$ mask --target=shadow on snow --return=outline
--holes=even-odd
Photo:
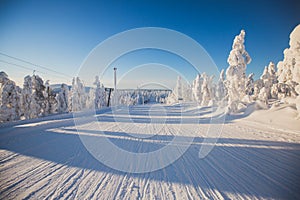
[[[219,138],[217,144],[209,155],[203,159],[198,158],[198,154],[204,138],[198,137],[194,138],[193,143],[184,154],[176,161],[163,169],[157,171],[141,174],[127,173],[114,170],[102,164],[91,155],[85,148],[76,132],[73,121],[66,118],[64,120],[53,123],[46,124],[30,127],[5,127],[0,129],[0,148],[17,153],[58,163],[69,166],[115,174],[123,176],[125,175],[145,179],[191,185],[205,189],[214,189],[218,190],[226,197],[225,192],[244,194],[267,198],[286,199],[284,198],[296,199],[300,189],[300,150],[300,145],[295,143],[289,143],[281,142],[237,139]],[[123,132],[106,132],[100,137],[108,137],[115,144],[128,151],[139,152],[155,151],[171,141],[174,136],[160,135],[155,135],[151,138],[136,140],[132,140],[131,136]],[[69,133],[60,133],[48,130],[52,128],[61,128]],[[86,130],[82,130],[82,132],[94,134],[100,133],[98,131]],[[148,122],[144,118],[143,123]],[[99,137],[92,135],[88,137]],[[112,120],[105,118],[108,121]]]

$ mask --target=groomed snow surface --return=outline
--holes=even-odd
[[[81,131],[77,133],[72,114],[58,115],[1,125],[0,134],[0,199],[181,199],[299,199],[300,183],[300,133],[299,120],[294,120],[296,113],[295,108],[290,106],[281,106],[265,111],[258,111],[248,115],[232,115],[227,117],[222,129],[222,133],[212,151],[205,158],[199,159],[199,152],[210,125],[210,118],[213,114],[210,107],[190,108],[183,104],[170,106],[163,106],[164,116],[151,105],[138,106],[130,107],[129,115],[119,115],[115,118],[132,118],[134,126],[125,120],[115,120],[111,110],[107,109],[97,113],[103,133],[100,137],[107,137],[116,145],[128,151],[139,153],[156,150],[169,142],[175,134],[180,133],[182,137],[195,137],[192,144],[180,158],[170,165],[157,171],[145,173],[129,173],[117,171],[102,164],[91,155],[81,142],[79,135],[92,133],[88,131]],[[158,119],[166,121],[157,125],[158,133],[153,129],[152,137],[134,137],[139,134],[143,136],[143,131],[149,122],[159,122],[152,119]],[[183,124],[179,123],[182,113],[177,111],[183,110],[188,118],[199,118],[199,124],[185,120]],[[290,125],[280,126],[280,119],[285,119]]]

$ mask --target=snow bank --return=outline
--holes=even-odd
[[[276,106],[272,106],[269,110],[258,110],[253,108],[255,107],[252,107],[252,113],[247,117],[243,120],[248,120],[258,122],[273,128],[288,130],[294,130],[299,131],[300,129],[300,124],[298,119],[297,118],[298,113],[295,104],[281,104]],[[277,104],[272,104],[275,105]]]

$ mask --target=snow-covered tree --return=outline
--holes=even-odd
[[[206,73],[204,73],[201,75],[203,80],[201,87],[202,97],[201,102],[201,106],[208,106],[211,100],[212,100],[211,91],[210,81],[208,75],[207,77]]]
[[[174,90],[175,96],[176,96],[178,100],[182,100],[183,99],[182,90],[183,90],[181,77],[179,75],[177,78],[177,82]]]
[[[296,108],[298,112],[298,118],[300,118],[300,95],[298,95],[296,98],[295,105],[296,103]],[[300,94],[300,84],[298,85],[297,85],[295,89],[297,93]]]
[[[184,81],[183,80],[182,87],[182,95],[183,99],[185,102],[189,102],[193,100],[192,87],[190,84]],[[161,95],[157,94],[158,97]],[[157,102],[159,102],[158,100]]]
[[[270,83],[270,98],[277,99],[278,97],[278,89],[277,85],[278,83],[278,79],[276,73],[276,68],[274,63],[272,62],[270,62],[268,68],[269,77],[271,85]]]
[[[30,119],[30,109],[32,90],[32,86],[31,75],[30,77],[29,75],[24,77],[24,80],[22,92],[21,105],[21,119]]]
[[[224,81],[225,81],[225,72],[223,68],[222,71],[220,73],[218,82],[216,86],[216,90],[215,95],[216,100],[219,102],[223,101],[226,96],[227,92],[227,89],[226,89]]]
[[[102,83],[102,85],[100,89],[100,104],[101,108],[108,106],[107,105],[107,97],[104,85]]]
[[[80,111],[86,108],[86,99],[85,88],[79,77],[75,77],[77,78],[73,78],[72,83],[72,87],[71,89],[69,101],[71,102],[70,107],[71,111]]]
[[[278,81],[276,73],[276,68],[274,63],[272,62],[270,62],[268,66],[268,70],[270,81],[273,83],[271,84],[276,84]]]
[[[236,36],[233,42],[232,49],[229,55],[227,62],[228,62],[229,66],[226,71],[226,86],[228,90],[228,112],[237,112],[239,109],[239,104],[241,104],[241,101],[245,95],[246,71],[246,67],[251,61],[251,59],[249,55],[245,49],[244,43],[245,37],[245,31],[241,30],[240,34]]]
[[[68,105],[69,105],[68,103],[69,89],[67,85],[65,84],[61,84],[61,88],[59,92],[56,97],[57,105],[57,112],[60,113],[68,112]]]
[[[268,104],[268,89],[265,87],[263,87],[260,91],[258,95],[258,100],[262,102],[267,108]]]
[[[273,62],[270,62],[268,66],[265,67],[262,76],[259,78],[262,80],[263,86],[265,89],[266,94],[268,99],[275,98],[277,98],[278,94],[277,83],[277,79],[275,65]]]
[[[92,92],[94,92],[94,94],[90,94],[90,98],[92,95],[94,99],[93,100],[94,106],[95,104],[95,109],[99,109],[105,106],[106,99],[106,95],[105,90],[103,85],[101,86],[99,78],[99,76],[96,76],[95,78],[95,82],[93,83],[96,87],[95,88]]]
[[[290,39],[289,44],[290,47],[284,50],[284,59],[277,64],[278,72],[277,70],[278,82],[279,82],[277,86],[278,92],[278,98],[282,99],[286,97],[291,97],[296,98],[296,107],[300,117],[300,25],[297,25],[290,35]]]
[[[96,104],[96,97],[95,99],[96,89],[94,88],[90,88],[90,89],[86,98],[86,107],[90,109],[97,109],[95,108],[99,106]]]
[[[264,69],[262,76],[260,77],[263,83],[264,91],[265,92],[268,99],[271,97],[271,89],[273,82],[272,84],[271,77],[268,71],[268,69],[267,65]]]
[[[0,122],[4,122],[11,121],[19,119],[19,109],[20,103],[19,105],[20,97],[20,87],[16,86],[15,82],[9,79],[6,73],[2,71],[1,73],[0,71]]]
[[[300,25],[298,25],[292,32],[290,35],[290,41],[289,43],[290,47],[284,50],[284,57],[283,61],[280,61],[277,65],[278,70],[277,73],[279,84],[286,84],[285,88],[289,88],[289,90],[288,94],[293,97],[296,97],[298,94],[295,89],[296,86],[299,85],[300,81]]]
[[[45,99],[44,95],[45,87],[42,78],[41,79],[38,75],[34,75],[31,77],[32,87],[32,94],[31,96],[29,117],[31,118],[35,118],[40,117],[45,115],[46,109]]]
[[[249,95],[250,96],[254,94],[254,81],[253,76],[254,78],[254,73],[252,73],[248,75],[248,78],[247,78],[245,87],[246,91],[245,90],[246,95]]]
[[[45,89],[44,93],[45,101],[45,115],[50,114],[56,113],[57,111],[58,104],[56,98],[56,94],[55,94],[50,86],[49,80],[48,79],[45,83]]]
[[[203,80],[204,79],[202,79],[200,74],[198,74],[193,82],[192,90],[193,94],[193,96],[196,102],[200,103],[200,102],[202,98],[201,87]]]

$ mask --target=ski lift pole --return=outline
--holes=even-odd
[[[114,102],[113,101],[114,105],[116,105],[118,100],[117,93],[117,68],[116,67],[112,68],[114,69],[114,94],[113,98]]]
[[[117,87],[116,89],[117,78],[117,74],[116,73],[117,69],[115,66],[114,71],[114,89],[116,93],[116,91]]]

